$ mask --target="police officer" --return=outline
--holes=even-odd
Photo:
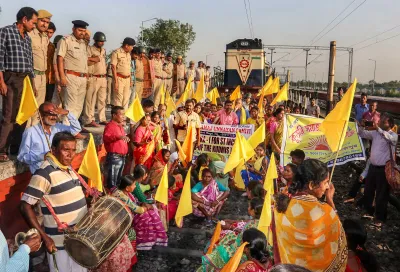
[[[135,76],[136,82],[135,81],[136,87],[136,91],[137,95],[140,100],[142,99],[143,91],[144,71],[144,62],[143,64],[144,59],[146,56],[146,51],[144,47],[139,47],[138,53],[139,53],[138,57],[135,61],[136,68],[135,72]]]
[[[107,88],[106,103],[108,107],[111,107],[112,105],[112,100],[113,100],[111,96],[112,96],[113,90],[113,75],[111,67],[111,65],[109,62],[107,69]]]
[[[210,70],[210,66],[206,66],[206,68],[204,76],[205,87],[205,91],[208,92],[209,90],[211,75]]]
[[[166,91],[170,93],[171,94],[173,82],[172,75],[173,77],[173,68],[172,57],[172,53],[168,52],[166,56],[166,61],[164,64],[163,69],[166,75],[165,80],[166,86]]]
[[[127,109],[129,105],[129,100],[131,92],[131,86],[132,82],[131,75],[131,52],[136,44],[134,38],[126,37],[123,41],[122,45],[119,49],[114,50],[111,56],[111,67],[113,74],[113,83],[114,87],[113,100],[113,106],[121,106]]]
[[[175,67],[174,68],[174,76],[176,76],[177,94],[177,96],[180,96],[183,92],[185,88],[186,70],[186,68],[182,61],[182,57],[180,54],[177,58]]]
[[[153,85],[154,93],[154,108],[157,109],[160,102],[161,97],[160,94],[160,88],[163,82],[163,73],[161,55],[161,50],[159,49],[155,49],[155,51],[154,58],[151,60],[154,71],[154,81]]]
[[[188,81],[190,80],[192,81],[191,84],[192,91],[195,90],[194,87],[194,81],[196,72],[195,69],[194,65],[195,65],[194,61],[190,61],[189,64],[189,68],[188,68],[186,73],[186,77]]]
[[[86,29],[89,24],[81,20],[72,21],[73,25],[72,34],[65,37],[58,42],[57,53],[57,64],[60,77],[60,82],[62,89],[64,107],[70,111],[76,118],[79,118],[82,112],[85,99],[87,85],[88,71],[88,59],[86,43],[85,41]],[[81,138],[86,138],[80,134],[78,134],[74,137]],[[68,123],[67,119],[65,122]]]
[[[52,15],[52,14],[45,10],[38,10],[38,18],[36,26],[32,31],[27,34],[31,37],[32,44],[33,62],[34,72],[35,76],[33,85],[35,89],[37,105],[41,105],[45,101],[46,93],[46,85],[47,55],[48,49],[49,39],[46,32],[48,28]],[[27,122],[27,127],[36,125],[39,121],[38,115],[36,114]]]
[[[55,84],[54,90],[52,96],[50,103],[51,102],[58,107],[63,107],[61,100],[63,96],[61,92],[62,90],[60,83],[60,76],[58,71],[57,62],[57,48],[58,44],[63,37],[62,35],[58,35],[54,38],[53,43],[56,49],[53,56],[52,60],[53,72]]]
[[[99,120],[101,125],[106,125],[106,116],[105,112],[106,102],[107,89],[106,68],[106,64],[105,60],[106,56],[106,51],[103,47],[106,40],[106,35],[102,32],[96,32],[93,37],[94,42],[93,46],[89,46],[88,49],[89,56],[92,58],[96,58],[96,61],[90,61],[91,65],[90,64],[92,74],[89,78],[88,90],[86,95],[84,111],[83,121],[86,127],[96,127],[100,126],[95,122],[95,106],[97,100],[97,107],[99,115]],[[97,63],[97,57],[99,61]]]

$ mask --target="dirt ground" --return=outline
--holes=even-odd
[[[389,205],[388,210],[388,220],[380,232],[370,227],[371,221],[363,220],[368,230],[368,234],[367,249],[375,255],[381,267],[381,271],[386,271],[391,272],[400,271],[400,212],[393,207]],[[136,270],[138,272],[160,271],[165,272],[195,271],[201,265],[201,259],[181,256],[173,254],[158,254],[152,251],[146,252],[139,252]],[[360,219],[364,211],[352,204],[343,204],[343,200],[347,198],[347,193],[353,181],[358,179],[358,175],[354,169],[348,165],[336,167],[333,179],[336,190],[334,201],[339,215],[342,221],[347,218]],[[205,246],[211,237],[211,234],[188,234],[169,232],[169,246],[175,248],[198,250],[203,250]],[[221,216],[243,215],[247,215],[247,201],[245,197],[240,196],[242,192],[233,192],[221,211]],[[185,217],[184,228],[204,229],[203,222],[195,219],[192,215]],[[210,227],[209,232],[214,231]]]

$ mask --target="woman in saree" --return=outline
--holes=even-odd
[[[135,167],[133,176],[126,176],[122,178],[119,187],[111,194],[125,203],[134,214],[133,227],[135,234],[136,246],[137,250],[150,250],[154,245],[167,246],[168,238],[165,230],[163,226],[157,209],[155,205],[151,205],[144,203],[139,203],[139,202],[132,193],[137,189],[137,182],[147,177],[145,167],[141,165],[134,166]]]
[[[169,175],[173,175],[175,179],[175,186],[170,190],[174,190],[174,193],[180,190],[183,186],[183,182],[182,175],[175,173],[179,162],[177,158],[173,163],[169,162],[171,156],[171,152],[166,149],[162,149],[157,152],[156,156],[154,157],[154,161],[152,166],[149,172],[149,181],[152,188],[157,187],[160,182],[165,166],[167,166]]]
[[[150,168],[153,160],[156,145],[155,138],[153,132],[155,129],[154,123],[151,122],[149,113],[147,114],[139,121],[140,125],[136,129],[131,131],[130,137],[134,147],[133,151],[134,157],[134,162],[136,166],[140,164],[144,165],[148,168]]]
[[[241,221],[225,220],[222,226],[222,230],[220,236],[219,241],[217,241],[211,252],[207,254],[202,257],[202,266],[196,271],[200,272],[219,271],[229,260],[234,254],[238,248],[241,244],[243,232],[248,229],[253,228],[257,228],[261,214],[264,201],[259,198],[254,198],[249,202],[248,213],[252,219],[247,221]],[[246,261],[246,257],[242,257],[242,262]],[[207,250],[209,251],[209,246],[207,246]]]
[[[162,130],[162,134],[163,148],[170,149],[171,143],[172,143],[171,139],[170,134],[169,118],[166,115],[166,109],[167,109],[166,105],[162,104],[160,104],[158,108],[158,110],[160,121],[160,125]]]
[[[291,185],[293,182],[294,177],[297,170],[297,165],[292,163],[288,163],[284,168],[282,175],[282,179],[281,180],[283,185],[280,188],[281,192],[286,194],[288,193],[288,189]]]
[[[157,111],[153,111],[155,112],[151,113],[151,120],[154,125],[153,135],[155,143],[155,151],[157,152],[162,149],[164,145],[162,136],[163,132],[163,129],[161,125],[160,115]]]
[[[247,242],[248,243],[245,247],[243,252],[248,260],[243,263],[237,268],[236,272],[268,272],[272,267],[273,260],[271,260],[271,253],[264,233],[255,228],[251,228],[245,231],[244,230],[242,241],[243,243]]]
[[[344,272],[346,268],[347,256],[347,246],[345,234],[341,223],[336,211],[332,208],[334,189],[329,182],[329,172],[326,164],[314,159],[307,159],[298,168],[292,184],[289,188],[289,195],[279,194],[276,201],[275,220],[275,229],[274,238],[278,246],[275,249],[282,263],[295,264],[302,266],[312,271]],[[325,194],[327,203],[320,202],[319,200]]]
[[[263,181],[265,177],[266,172],[267,168],[268,170],[269,158],[267,154],[266,148],[264,144],[259,144],[255,150],[256,152],[256,156],[255,160],[253,164],[249,164],[247,165],[247,169],[241,171],[241,176],[243,180],[246,187],[247,187],[250,181]]]
[[[207,226],[212,226],[212,217],[217,216],[226,200],[229,195],[229,188],[227,188],[215,180],[210,170],[207,168],[202,170],[202,180],[195,185],[191,190],[192,194],[193,214],[200,217],[206,217],[207,222]]]
[[[280,154],[281,152],[281,148],[283,136],[284,120],[284,113],[285,115],[284,109],[280,108],[279,108],[274,112],[275,120],[271,122],[269,130],[270,134],[270,141],[272,149],[272,151],[277,153]]]

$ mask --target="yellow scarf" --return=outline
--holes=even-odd
[[[69,166],[66,166],[60,163],[56,157],[50,152],[48,152],[45,156],[46,159],[50,159],[53,164],[63,170],[69,170]]]
[[[260,171],[262,167],[262,162],[263,164],[264,157],[261,157],[257,159],[254,163],[254,169],[258,171]]]

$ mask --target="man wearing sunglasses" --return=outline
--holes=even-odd
[[[24,132],[17,159],[21,162],[28,164],[32,175],[39,168],[44,160],[44,156],[50,151],[48,142],[51,144],[54,136],[57,132],[65,131],[70,133],[75,136],[81,131],[81,127],[77,118],[67,110],[60,108],[58,108],[53,104],[49,102],[45,102],[39,106],[39,111],[43,121],[43,128],[40,122],[32,127],[26,129]],[[57,123],[59,117],[63,117],[66,116],[70,124],[69,126],[61,123]]]

